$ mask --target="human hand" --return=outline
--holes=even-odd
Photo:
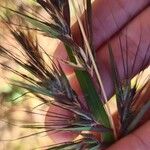
[[[150,52],[149,48],[150,40],[149,36],[150,34],[150,20],[149,18],[150,14],[150,10],[149,6],[150,2],[149,0],[141,0],[138,2],[135,0],[100,0],[95,0],[93,7],[93,32],[94,46],[96,50],[97,58],[97,63],[100,69],[100,72],[104,86],[108,99],[112,96],[114,91],[113,82],[111,76],[111,68],[109,62],[109,56],[107,42],[109,41],[111,44],[116,62],[119,72],[119,74],[122,80],[127,77],[132,77],[147,66],[149,62]],[[123,149],[126,150],[135,149],[146,150],[150,149],[150,121],[149,121],[137,130],[121,140],[108,149],[111,150]],[[70,67],[63,65],[63,68],[70,77],[70,82],[73,88],[78,94],[78,95],[82,95],[80,88],[74,76],[73,71]],[[54,141],[59,142],[71,140],[77,135],[70,133],[65,133],[61,132],[61,133],[54,134],[48,133],[49,135]],[[67,55],[62,45],[59,45],[55,53],[55,57],[63,59],[67,59]],[[127,49],[126,66],[128,69],[128,73],[124,70],[121,50],[126,51]],[[68,112],[60,109],[51,107],[48,111],[61,113],[65,114],[69,116]],[[78,43],[79,41],[78,30],[75,25],[72,29],[75,38]],[[45,121],[48,122],[51,118],[47,115]],[[143,62],[144,60],[144,64],[142,67]],[[147,95],[150,97],[150,94]]]

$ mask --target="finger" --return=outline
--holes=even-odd
[[[118,0],[114,1],[110,0],[95,0],[94,4],[93,5],[93,14],[92,18],[93,22],[93,41],[95,49],[99,50],[99,47],[105,42],[113,36],[118,32],[126,25],[145,8],[149,5],[150,1],[148,0],[139,0],[137,4],[137,2],[136,0],[132,0],[132,2],[129,0]],[[55,57],[58,57],[65,60],[68,58],[64,47],[63,44],[60,44],[56,50],[54,54]],[[80,43],[78,24],[74,24],[72,28],[73,37],[77,43]],[[62,64],[62,66],[67,74],[69,74],[73,72],[73,69],[70,67],[66,65]]]
[[[150,14],[150,8],[147,8],[131,22],[119,33],[108,42],[112,44],[111,45],[113,52],[115,61],[119,72],[120,80],[128,79],[131,78],[147,66],[150,62],[150,46],[149,48],[150,42],[149,36],[150,32],[150,20],[148,19]],[[96,57],[97,62],[100,72],[105,90],[108,97],[108,100],[112,95],[114,90],[112,76],[111,71],[110,58],[108,50],[108,45],[107,43],[98,49]]]
[[[94,45],[95,49],[97,49],[104,43],[113,36],[117,33],[123,28],[137,16],[147,7],[149,6],[150,2],[149,0],[139,0],[137,4],[137,0],[96,0],[93,5],[93,10],[92,14],[93,14],[92,18],[93,24],[93,37]],[[76,41],[78,41],[78,43],[80,43],[79,32],[80,34],[78,27],[77,29],[77,25],[74,25],[73,28],[73,34]]]
[[[146,123],[141,127],[135,131],[119,141],[115,144],[113,145],[109,148],[106,150],[121,150],[119,149],[126,150],[146,150],[150,149],[150,121],[149,121]]]

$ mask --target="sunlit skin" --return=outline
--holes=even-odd
[[[146,65],[141,68],[141,65],[144,60],[148,61],[150,54],[150,50],[147,51],[150,43],[150,20],[149,18],[150,14],[150,10],[149,3],[150,5],[150,0],[139,0],[137,3],[137,0],[96,0],[93,6],[93,32],[94,46],[96,50],[97,58],[97,63],[100,69],[100,72],[105,89],[108,99],[112,96],[114,91],[113,84],[110,73],[111,72],[109,62],[109,58],[107,42],[111,43],[113,50],[117,66],[118,67],[120,76],[122,80],[126,77],[123,68],[123,63],[121,55],[119,39],[120,38],[122,42],[122,49],[128,49],[128,66],[128,71],[129,77],[132,77],[140,71],[146,67]],[[150,122],[148,116],[145,124],[129,135],[122,139],[117,142],[107,150],[146,150],[150,149]],[[70,77],[70,81],[73,88],[82,98],[82,94],[79,86],[76,80],[72,69],[65,65],[62,65],[64,70]],[[72,140],[76,135],[76,134],[73,135],[69,133],[54,134],[48,133],[51,138],[56,142],[60,142]],[[57,49],[55,53],[55,57],[67,59],[67,55],[61,43]],[[71,115],[64,111],[57,108],[50,107],[49,111],[59,112]],[[75,38],[78,42],[78,31],[75,25],[72,29]],[[150,91],[147,89],[147,97],[150,97]],[[52,118],[46,116],[46,123]],[[132,71],[133,61],[135,64]],[[136,55],[136,60],[134,62],[135,55]],[[136,54],[137,48],[139,52]],[[139,43],[140,41],[140,46],[138,47]],[[146,53],[147,57],[144,57]]]

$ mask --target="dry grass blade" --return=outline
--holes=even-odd
[[[94,51],[93,48],[93,38],[92,23],[92,4],[91,0],[85,0],[86,10],[85,11],[86,17],[85,15],[86,19],[85,17],[86,22],[86,26],[87,30],[85,31],[87,31],[87,35],[88,41],[92,50],[93,51]]]

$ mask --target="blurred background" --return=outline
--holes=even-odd
[[[24,129],[15,125],[17,124],[18,125],[18,122],[22,123],[23,122],[35,122],[37,121],[44,122],[44,115],[47,108],[46,107],[41,105],[42,106],[36,107],[41,104],[41,102],[31,94],[27,94],[25,93],[27,92],[22,89],[9,84],[9,82],[8,78],[15,79],[19,78],[18,77],[12,73],[7,71],[6,70],[1,68],[0,71],[0,150],[29,150],[35,148],[36,148],[47,145],[53,143],[47,136],[45,132],[43,134],[35,135],[32,136],[27,138],[23,138],[18,140],[14,140],[20,137],[23,137],[32,134],[36,133],[39,131],[28,129]],[[38,6],[32,1],[34,0],[0,0],[0,5],[12,8],[12,9],[22,11],[23,8],[31,7],[32,9],[42,13],[42,12]],[[15,43],[15,42],[8,31],[6,26],[2,23],[2,19],[0,19],[0,45],[4,45],[5,47],[10,48],[12,49],[11,44],[17,47],[17,43]],[[56,48],[59,42],[59,41],[41,36],[40,34],[38,38],[39,40],[41,45],[51,56]],[[14,64],[10,61],[0,58],[0,62],[14,67],[15,64]],[[3,14],[8,12],[0,7],[0,14],[1,18],[5,17]],[[17,66],[16,65],[17,69],[21,69],[21,68]],[[15,16],[11,16],[12,18],[14,17],[15,19]],[[32,111],[36,113],[30,113]],[[12,15],[8,13],[7,15]],[[14,123],[17,122],[16,124]]]

